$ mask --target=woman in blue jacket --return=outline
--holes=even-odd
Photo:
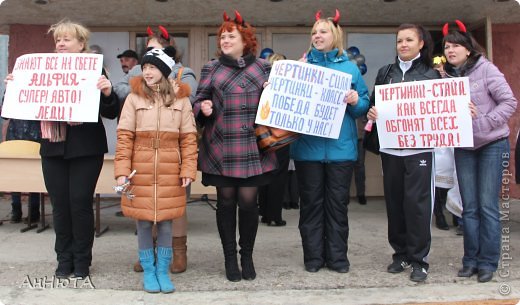
[[[348,272],[350,265],[347,256],[347,245],[349,229],[348,224],[347,207],[349,196],[350,180],[357,157],[357,133],[355,119],[366,114],[369,105],[368,90],[357,66],[350,62],[343,48],[343,33],[339,23],[339,13],[336,9],[336,16],[332,18],[321,18],[320,13],[316,13],[316,20],[311,33],[311,45],[306,57],[308,63],[344,72],[352,75],[352,89],[348,91],[344,101],[347,105],[338,140],[308,135],[302,135],[291,147],[291,155],[295,162],[301,200],[299,228],[303,245],[305,269],[309,272],[316,272],[326,264],[329,269],[342,273]]]

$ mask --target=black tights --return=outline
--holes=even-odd
[[[238,205],[239,209],[244,211],[257,212],[258,210],[257,201],[257,197],[258,187],[217,187],[217,208],[234,208]]]

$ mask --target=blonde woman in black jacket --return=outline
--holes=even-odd
[[[90,123],[41,121],[42,138],[40,151],[44,180],[53,208],[53,223],[56,236],[55,247],[58,264],[55,274],[57,278],[66,278],[73,274],[78,278],[84,278],[89,276],[89,270],[92,260],[92,250],[94,238],[94,219],[92,204],[95,188],[103,163],[104,155],[108,150],[106,135],[100,116],[97,122]],[[88,29],[79,24],[64,20],[51,26],[48,32],[53,34],[57,53],[81,53],[88,52],[89,39],[90,33]],[[98,80],[96,88],[100,90],[99,115],[111,119],[116,118],[119,110],[117,97],[112,90],[112,84],[103,74]],[[6,77],[6,82],[13,79],[12,73]]]

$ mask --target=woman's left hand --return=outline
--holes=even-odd
[[[104,94],[102,95],[108,96],[106,97],[110,96],[112,89],[112,85],[110,81],[103,75],[98,79],[97,86],[97,88]]]
[[[353,106],[354,106],[357,104],[359,97],[357,91],[351,89],[351,91],[350,89],[345,97],[344,102],[344,103],[349,104]]]
[[[192,179],[187,177],[183,177],[181,178],[182,180],[182,185],[180,186],[185,187],[186,187],[190,185],[192,181]]]

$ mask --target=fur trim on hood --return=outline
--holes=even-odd
[[[135,76],[137,77],[132,77],[129,82],[130,82],[131,92],[136,94],[141,97],[145,98],[146,96],[144,92],[143,87],[142,85],[144,81],[143,76]],[[173,80],[178,82],[179,84],[179,90],[176,95],[177,98],[180,98],[189,97],[191,93],[191,89],[189,85],[185,83],[175,80]]]

